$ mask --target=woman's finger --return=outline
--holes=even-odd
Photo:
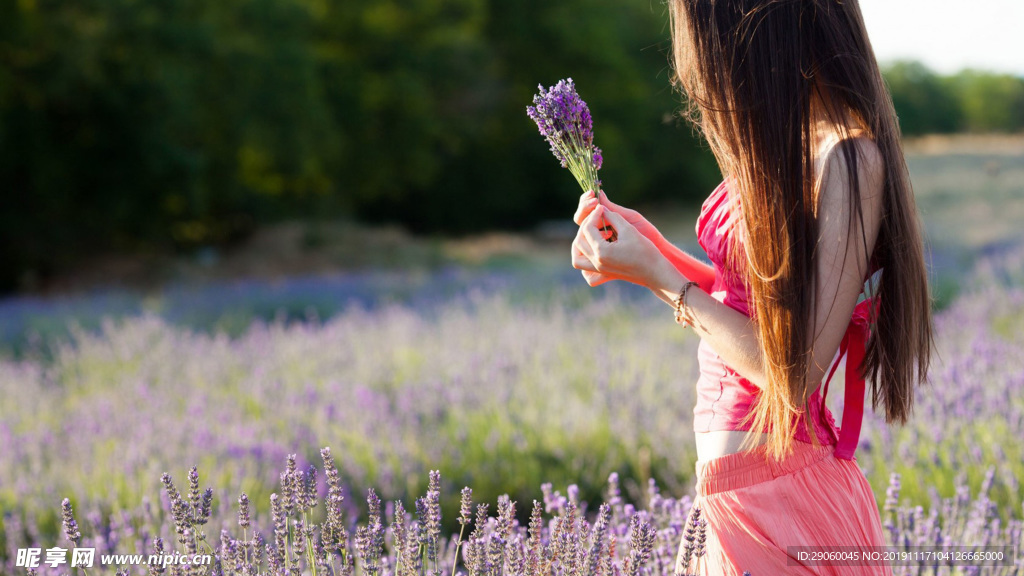
[[[610,209],[603,209],[604,214],[603,215],[606,222],[618,231],[625,229],[626,227],[631,226],[624,216]]]
[[[573,219],[576,224],[580,225],[598,203],[592,192],[589,191],[583,195],[582,195]]]
[[[596,272],[584,270],[582,274],[589,286],[593,287],[598,286],[614,279],[610,277]]]
[[[614,211],[620,211],[626,209],[616,204],[608,199],[604,191],[603,191],[599,191],[599,195],[598,199],[601,204],[610,209]]]
[[[577,231],[577,233],[572,244],[572,250],[573,254],[579,253],[588,259],[592,259],[593,255],[593,251],[586,239],[583,233],[583,229],[581,226]]]
[[[611,211],[598,204],[584,220],[580,226],[580,231],[590,246],[591,252],[594,256],[597,256],[601,247],[609,243],[602,234],[599,228],[603,227],[602,223],[602,217]]]
[[[600,203],[609,209],[609,211],[615,212],[622,215],[628,219],[634,220],[641,217],[639,213],[632,209],[624,207],[613,202],[608,199],[604,191],[599,191],[600,198],[599,199]]]
[[[589,258],[593,258],[595,253],[592,246],[589,243],[585,234],[586,224],[589,221],[590,215],[584,220],[582,225],[578,228],[573,241],[574,248],[581,251],[586,256]]]
[[[578,254],[590,263],[592,270],[596,265],[594,252],[592,248],[584,235],[583,227],[577,230],[577,234],[573,241],[572,252],[574,257]]]
[[[572,263],[574,268],[580,271],[598,273],[593,263],[584,255],[577,251],[573,253]]]
[[[585,251],[580,249],[579,244],[574,243],[572,251],[572,261],[573,267],[580,270],[596,272],[596,266]],[[585,245],[585,240],[580,242]]]

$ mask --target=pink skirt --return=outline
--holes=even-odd
[[[793,451],[780,462],[766,457],[763,444],[749,453],[736,453],[696,463],[697,495],[695,503],[706,522],[704,556],[692,558],[688,566],[683,566],[685,537],[681,543],[676,572],[686,574],[740,576],[746,571],[755,576],[786,574],[819,575],[892,575],[889,565],[839,565],[830,561],[827,565],[815,565],[789,546],[813,546],[828,554],[842,547],[886,545],[877,504],[869,484],[855,461],[835,458],[832,445],[815,446],[797,440]]]

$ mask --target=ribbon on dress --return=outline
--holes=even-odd
[[[837,458],[852,460],[859,441],[863,417],[866,386],[865,381],[860,375],[859,369],[865,355],[866,344],[870,333],[870,307],[875,306],[876,318],[878,309],[878,298],[873,296],[858,303],[853,312],[850,323],[839,346],[839,358],[833,365],[826,379],[821,401],[823,414],[825,410],[825,400],[827,396],[829,383],[838,366],[842,356],[846,353],[845,388],[842,421],[834,454]]]

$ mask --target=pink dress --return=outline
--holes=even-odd
[[[795,449],[779,462],[766,456],[763,446],[748,451],[697,462],[697,506],[706,522],[706,555],[682,565],[686,540],[681,543],[677,573],[726,575],[761,574],[892,574],[890,566],[884,564],[818,565],[802,560],[794,546],[815,546],[825,553],[840,546],[882,546],[886,545],[875,495],[854,459],[863,413],[865,385],[856,370],[862,361],[869,328],[868,308],[875,300],[869,298],[858,304],[826,381],[811,395],[810,410],[819,446],[814,448],[802,419],[797,426]],[[750,429],[739,421],[752,408],[759,389],[728,366],[703,339],[697,351],[701,374],[698,381],[694,423],[696,432]],[[739,213],[738,197],[731,196],[724,181],[705,202],[697,222],[697,237],[715,267],[715,282],[708,292],[722,302],[750,317],[749,306],[742,280],[725,265],[729,236],[737,226]],[[847,359],[843,421],[840,429],[824,401],[829,382],[844,353]],[[878,268],[872,258],[871,274]]]

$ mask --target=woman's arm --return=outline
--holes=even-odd
[[[873,250],[881,223],[883,180],[883,166],[880,152],[870,140],[858,139],[858,169],[861,205],[868,252],[864,253],[860,218],[855,217],[850,224],[851,200],[845,160],[837,146],[826,161],[818,203],[819,237],[815,271],[819,280],[816,294],[817,310],[812,322],[813,355],[808,377],[811,391],[822,380],[837,351],[861,292],[868,269],[869,255]],[[733,369],[759,387],[765,387],[765,375],[755,322],[743,314],[700,291],[688,291],[686,303],[691,316],[695,319],[694,328]],[[660,265],[649,286],[653,292],[672,306],[679,290],[687,278],[672,267]]]
[[[677,270],[688,279],[696,281],[702,290],[709,294],[715,279],[715,270],[712,266],[687,253],[670,242],[663,238],[655,244],[659,250],[673,266]]]
[[[856,217],[848,228],[851,200],[845,163],[841,153],[830,154],[826,161],[819,200],[819,238],[815,270],[819,279],[816,301],[821,303],[813,320],[813,355],[808,377],[811,390],[821,381],[838,348],[861,291],[868,264],[868,255],[873,249],[881,222],[883,179],[882,160],[877,148],[868,140],[858,140],[859,190],[868,252],[864,253],[861,238],[861,222]],[[764,387],[766,380],[755,322],[745,315],[713,298],[703,291],[688,291],[686,302],[696,330],[731,368],[759,387]],[[621,230],[629,224],[615,213],[602,211],[616,227],[620,240],[627,240],[622,250],[596,236],[596,219],[593,213],[586,224],[595,227],[595,232],[586,231],[587,245],[582,247],[583,253],[598,273],[604,267],[622,277],[645,285],[669,305],[673,305],[681,286],[690,279],[659,251],[637,249],[629,230]]]

